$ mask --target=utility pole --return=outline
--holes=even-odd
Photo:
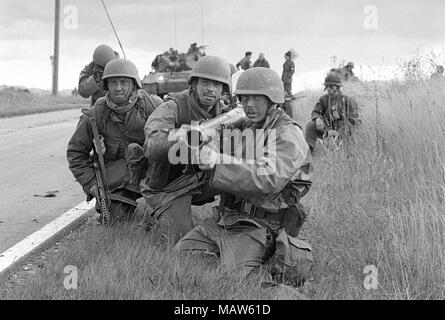
[[[58,82],[59,60],[59,50],[60,28],[60,0],[55,0],[55,18],[54,41],[54,53],[51,60],[52,60],[53,71],[52,88],[52,94],[57,96],[58,92]]]

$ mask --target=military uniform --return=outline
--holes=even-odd
[[[85,66],[82,70],[79,77],[78,90],[79,94],[84,98],[88,98],[91,97],[91,107],[95,104],[98,98],[105,96],[106,92],[102,87],[100,81],[96,81],[94,74],[95,63],[91,61],[91,63]]]
[[[147,228],[158,229],[165,240],[173,244],[193,228],[191,212],[191,204],[198,205],[214,200],[209,190],[205,190],[208,175],[204,172],[196,169],[196,166],[183,164],[171,164],[168,156],[171,148],[175,145],[177,141],[169,141],[169,135],[172,130],[179,129],[183,124],[190,125],[192,121],[198,121],[207,120],[215,117],[221,113],[222,108],[218,100],[212,107],[205,107],[199,103],[199,99],[192,86],[191,88],[182,92],[169,94],[165,99],[164,103],[159,106],[148,119],[145,128],[146,141],[144,146],[145,154],[149,164],[145,178],[141,184],[142,192],[145,201],[137,208],[145,214],[141,225]],[[190,78],[189,83],[195,78],[204,78],[223,83],[226,91],[230,92],[230,68],[228,63],[221,58],[206,56],[199,60]]]
[[[283,67],[282,79],[284,87],[285,92],[290,96],[292,95],[292,80],[295,70],[295,65],[293,61],[289,59],[284,62]]]
[[[321,118],[325,125],[326,129],[330,130],[334,130],[340,133],[340,137],[344,137],[345,124],[348,123],[354,127],[360,123],[358,112],[358,107],[356,101],[340,92],[335,96],[331,96],[326,94],[321,97],[315,106],[311,114],[311,119],[306,128],[305,135],[308,145],[312,148],[314,148],[316,143],[317,138],[323,138],[324,133],[317,130],[315,122],[315,118]]]
[[[97,184],[93,163],[90,154],[94,146],[91,119],[95,117],[99,134],[103,137],[106,150],[104,156],[109,188],[111,193],[116,195],[120,198],[125,198],[135,201],[140,195],[140,189],[139,184],[131,181],[126,158],[127,149],[129,144],[135,143],[142,146],[145,139],[143,128],[149,116],[162,101],[159,97],[150,95],[143,90],[134,90],[131,94],[128,104],[124,107],[129,111],[121,112],[119,106],[115,105],[108,94],[104,97],[98,99],[93,107],[83,112],[76,129],[68,144],[67,155],[70,170],[87,195],[87,202],[94,197],[90,192],[92,187]],[[112,203],[111,211],[126,211],[134,209],[126,207],[120,200]]]
[[[265,59],[258,59],[254,62],[253,67],[253,68],[257,67],[261,67],[270,68],[270,66],[269,62]]]
[[[243,70],[247,70],[251,68],[252,68],[252,63],[250,59],[251,58],[245,57],[239,61],[236,65],[237,68],[241,67],[240,68]]]
[[[95,50],[93,54],[93,61],[84,67],[81,72],[79,78],[78,89],[79,93],[82,97],[87,98],[91,97],[91,106],[94,105],[98,98],[105,96],[106,92],[102,85],[102,75],[105,67],[108,62],[116,58],[118,54],[110,47],[106,45],[99,45]]]
[[[254,130],[256,150],[263,150],[253,160],[247,156],[247,142],[243,142],[234,149],[242,148],[242,163],[235,161],[228,161],[234,155],[223,155],[227,160],[217,164],[212,172],[209,187],[222,191],[220,204],[217,210],[217,220],[209,219],[196,227],[177,243],[176,249],[182,252],[204,252],[220,256],[223,267],[228,270],[241,269],[247,275],[272,257],[272,274],[282,274],[298,271],[299,276],[307,275],[313,262],[310,245],[297,236],[306,217],[305,208],[298,202],[308,191],[311,185],[311,156],[300,126],[279,108],[269,113],[263,124],[255,124],[245,121],[242,130]],[[242,93],[243,83],[247,77],[254,78],[258,73],[249,74],[250,69],[242,74],[237,85],[237,91]],[[269,69],[276,77],[275,82],[281,87],[279,103],[284,102],[281,81],[276,73]],[[256,88],[244,91],[254,95],[254,90],[261,91]],[[266,73],[266,78],[271,79],[270,73]],[[261,132],[255,129],[262,129],[264,134],[263,138]],[[263,83],[258,87],[265,88]]]

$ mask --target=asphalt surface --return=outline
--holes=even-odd
[[[79,109],[75,109],[4,119],[0,119],[0,253],[17,243],[81,202],[86,199],[80,186],[75,180],[68,168],[66,157],[66,145],[73,132],[81,113]],[[44,197],[51,191],[54,197]]]

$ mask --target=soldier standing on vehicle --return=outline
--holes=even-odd
[[[254,69],[256,67],[261,67],[270,68],[270,64],[269,63],[265,58],[264,53],[260,53],[258,58],[253,65]]]
[[[283,83],[286,96],[292,96],[292,86],[293,76],[295,72],[295,65],[291,58],[291,52],[289,51],[285,53],[285,61],[283,65],[282,81]]]
[[[128,60],[122,59],[115,59],[108,63],[105,67],[102,79],[103,88],[107,91],[106,95],[98,99],[91,109],[85,110],[72,137],[68,143],[67,154],[70,169],[76,179],[82,187],[87,196],[87,201],[98,197],[98,187],[92,160],[90,155],[93,149],[93,120],[97,125],[98,132],[102,139],[101,151],[105,161],[106,171],[111,202],[110,211],[112,220],[128,219],[134,210],[137,198],[141,197],[139,184],[131,181],[126,159],[126,154],[128,146],[133,143],[143,145],[145,138],[143,129],[148,117],[162,101],[159,97],[147,93],[141,89],[141,83],[136,66]],[[100,206],[96,202],[96,209],[100,212]]]
[[[220,255],[223,267],[229,271],[240,267],[247,275],[273,256],[272,273],[281,276],[292,275],[294,282],[307,277],[313,261],[309,244],[297,237],[306,217],[305,209],[300,203],[300,199],[307,193],[311,185],[311,157],[301,127],[278,107],[284,102],[283,85],[279,75],[271,69],[258,67],[245,71],[239,78],[235,92],[242,104],[248,119],[241,127],[242,133],[252,137],[254,141],[240,141],[240,145],[234,145],[234,149],[242,148],[242,157],[235,160],[233,154],[221,154],[217,144],[204,145],[200,153],[200,168],[211,173],[210,187],[222,191],[221,199],[215,219],[210,219],[197,226],[177,243],[176,248],[183,252],[196,252]],[[255,155],[249,155],[246,145],[255,145]],[[282,260],[284,256],[289,257],[287,261]],[[246,132],[252,131],[251,136]]]
[[[329,73],[325,79],[324,85],[327,92],[325,95],[321,96],[314,108],[311,115],[311,121],[306,125],[305,137],[310,149],[313,150],[315,146],[317,138],[322,139],[328,136],[337,136],[341,139],[347,135],[351,135],[351,129],[360,124],[357,104],[355,100],[343,94],[340,89],[342,85],[341,77],[336,73]]]
[[[252,52],[248,51],[245,53],[245,57],[239,61],[236,65],[236,67],[239,71],[240,67],[243,70],[247,70],[251,68],[252,68],[252,61],[251,63]]]
[[[102,77],[104,70],[106,64],[110,61],[114,59],[118,58],[118,54],[110,47],[106,45],[99,45],[95,50],[93,54],[93,61],[88,64],[81,72],[79,77],[78,92],[83,98],[87,98],[91,97],[91,106],[93,106],[98,98],[105,96],[106,92],[102,87]]]
[[[182,140],[171,139],[171,133],[180,128],[189,128],[192,122],[211,119],[222,113],[221,99],[224,94],[231,91],[231,72],[228,62],[221,58],[213,56],[205,56],[199,60],[189,79],[190,88],[182,92],[168,94],[163,102],[150,116],[145,127],[145,155],[149,164],[145,178],[141,184],[142,192],[145,201],[138,204],[138,212],[144,213],[144,218],[141,224],[144,228],[158,230],[162,238],[172,245],[193,228],[191,205],[201,205],[214,200],[211,194],[200,189],[205,185],[206,174],[195,167],[182,163],[172,163],[170,149]]]

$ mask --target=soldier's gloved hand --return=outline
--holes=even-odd
[[[207,145],[205,145],[200,149],[199,156],[199,168],[204,171],[211,170],[214,168],[217,163],[218,158],[218,154],[217,152],[213,150],[213,148]]]
[[[99,85],[102,83],[102,78],[104,70],[101,66],[97,65],[95,65],[93,69],[93,77],[96,83]]]
[[[323,120],[320,118],[316,118],[315,121],[316,127],[318,131],[324,131],[325,126]]]

